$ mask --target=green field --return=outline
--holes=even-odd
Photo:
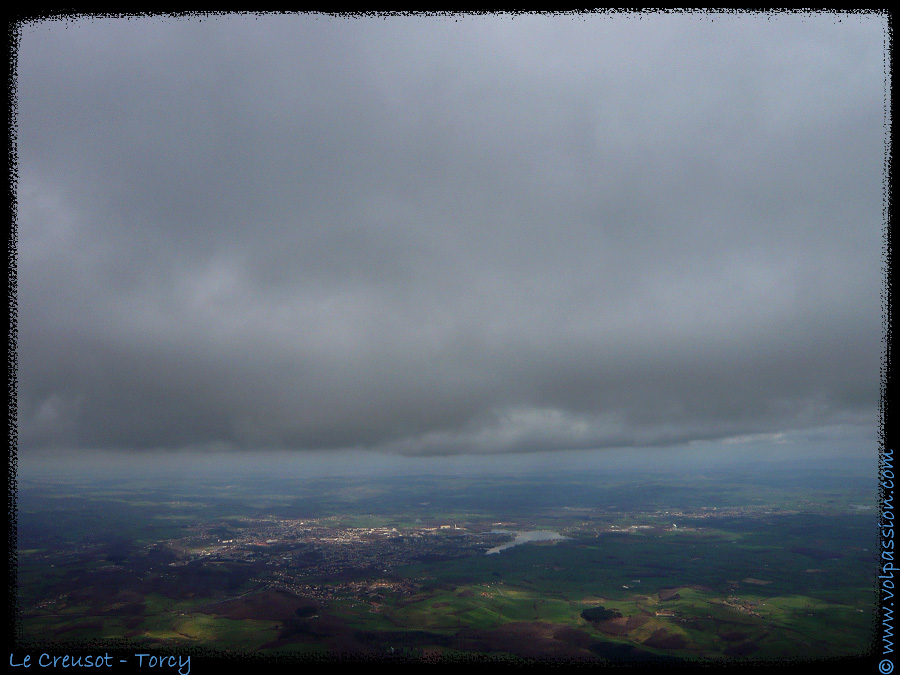
[[[606,476],[503,480],[482,478],[331,481],[320,478],[295,487],[258,481],[195,487],[190,491],[136,485],[26,484],[20,492],[18,568],[20,623],[23,644],[75,645],[88,642],[125,640],[146,649],[202,648],[226,652],[305,656],[402,654],[405,658],[439,661],[475,654],[482,658],[564,659],[601,662],[643,659],[736,661],[858,656],[874,639],[875,515],[858,506],[872,501],[866,485],[822,488],[750,485],[734,480],[656,478],[643,484]],[[567,538],[519,545],[490,556],[473,544],[499,522],[512,529],[546,529],[565,533]],[[581,613],[600,606],[613,618],[589,621]]]

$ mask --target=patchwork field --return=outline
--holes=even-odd
[[[100,641],[153,650],[201,649],[222,652],[311,658],[381,656],[440,662],[475,655],[482,658],[615,662],[636,660],[733,662],[856,656],[865,652],[874,637],[874,514],[858,505],[869,498],[864,487],[752,490],[736,483],[694,486],[690,500],[676,480],[625,488],[614,480],[542,482],[542,499],[534,500],[536,481],[491,484],[483,479],[440,482],[426,478],[416,481],[348,481],[336,492],[328,481],[298,486],[299,498],[281,485],[266,492],[254,484],[183,491],[99,486],[83,483],[25,485],[20,493],[18,572],[21,643],[65,648]],[[556,531],[558,538],[512,546],[493,556],[484,553],[518,530]],[[456,503],[460,494],[469,498],[465,508]]]

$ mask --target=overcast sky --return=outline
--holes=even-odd
[[[18,55],[18,432],[20,456],[45,450],[184,448],[379,450],[411,455],[482,454],[777,439],[831,429],[877,443],[882,328],[885,120],[885,18],[873,15],[587,14],[348,18],[309,15],[55,20],[23,25]]]

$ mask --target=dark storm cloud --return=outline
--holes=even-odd
[[[308,16],[85,20],[34,24],[23,29],[18,72],[19,436],[22,448],[378,448],[409,454],[479,453],[677,443],[839,425],[875,426],[879,391],[882,192],[884,149],[884,21],[871,15],[525,16],[354,19]]]

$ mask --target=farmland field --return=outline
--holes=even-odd
[[[170,653],[198,648],[209,654],[258,654],[265,658],[391,657],[436,662],[472,657],[580,662],[754,662],[858,656],[866,652],[874,637],[876,547],[874,493],[865,479],[810,485],[778,485],[737,475],[684,479],[656,474],[639,481],[612,474],[561,474],[510,478],[480,476],[277,479],[250,476],[239,482],[166,486],[80,477],[23,479],[18,496],[18,588],[20,645],[69,650],[96,643]],[[543,530],[550,539],[515,545],[491,556],[485,552],[525,530]]]

